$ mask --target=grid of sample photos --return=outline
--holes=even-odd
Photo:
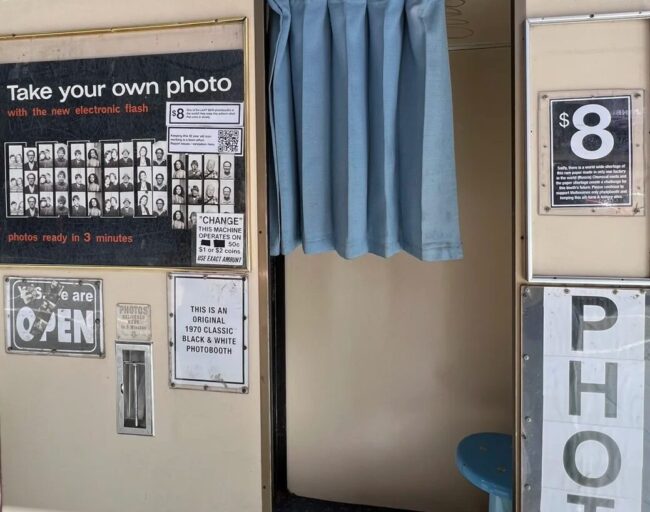
[[[139,139],[127,141],[99,141],[37,142],[33,147],[19,142],[5,143],[7,217],[50,218],[54,217],[135,218],[169,217],[173,229],[190,229],[195,225],[197,214],[202,212],[235,213],[235,155],[167,153],[167,142],[150,139]]]

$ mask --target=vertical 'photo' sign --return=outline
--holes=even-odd
[[[522,509],[546,512],[605,511],[638,512],[646,510],[650,499],[650,486],[646,468],[650,452],[646,430],[647,404],[648,296],[645,289],[530,287],[523,290],[522,435],[521,455]]]

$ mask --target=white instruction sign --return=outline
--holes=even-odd
[[[168,151],[172,153],[212,153],[242,155],[242,148],[243,128],[233,128],[225,129],[209,127],[168,127]]]
[[[248,386],[247,313],[247,285],[245,276],[233,275],[170,273],[169,305],[170,315],[170,355],[171,387],[179,387],[241,392],[247,392]]]
[[[199,265],[244,266],[245,233],[245,223],[244,214],[230,213],[199,213],[197,216],[195,246],[195,263]]]
[[[213,102],[167,102],[167,126],[190,125],[232,125],[241,126],[243,123],[243,103]]]
[[[151,341],[151,306],[144,304],[137,304],[117,303],[117,339],[123,341]]]

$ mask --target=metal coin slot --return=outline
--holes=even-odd
[[[117,382],[118,386],[117,394],[118,398],[118,423],[117,427],[118,433],[142,435],[153,435],[153,410],[151,344],[116,343]]]

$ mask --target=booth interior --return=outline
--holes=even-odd
[[[453,104],[453,121],[461,237],[465,257],[455,261],[424,262],[404,252],[385,259],[371,254],[348,260],[334,253],[305,254],[300,247],[275,263],[281,303],[285,306],[275,316],[284,322],[274,343],[279,361],[280,377],[287,376],[276,405],[280,432],[275,457],[281,459],[286,449],[286,464],[275,475],[290,494],[316,499],[416,511],[468,512],[488,509],[487,495],[470,484],[456,469],[456,447],[463,438],[478,431],[512,433],[514,423],[513,358],[513,252],[510,1],[468,2],[448,0],[446,9]]]

